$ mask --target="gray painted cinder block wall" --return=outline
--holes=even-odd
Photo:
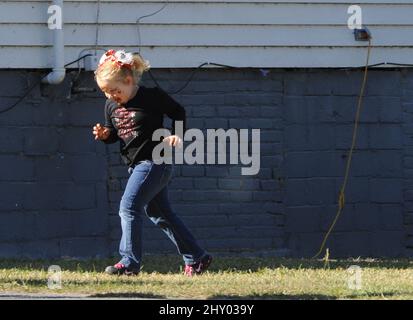
[[[346,190],[346,206],[327,245],[334,256],[398,256],[411,255],[408,240],[408,200],[405,196],[409,193],[408,160],[408,134],[404,126],[409,126],[409,100],[411,96],[412,81],[411,72],[403,71],[370,71],[363,107],[361,113],[359,131],[348,183]],[[285,200],[286,212],[286,229],[290,234],[290,247],[295,254],[309,256],[315,253],[337,210],[338,193],[342,183],[349,148],[351,144],[353,124],[357,99],[362,78],[360,72],[302,73],[290,73],[285,77],[284,112],[284,144],[285,148],[284,171],[288,177]]]
[[[240,176],[241,165],[177,165],[170,186],[170,197],[173,207],[207,249],[214,251],[267,251],[270,255],[311,256],[315,253],[337,209],[337,198],[344,171],[362,75],[360,71],[256,69],[239,70],[202,69],[186,89],[173,97],[186,108],[189,128],[261,128],[261,170],[257,176]],[[40,85],[16,108],[0,116],[0,257],[104,257],[116,254],[120,235],[118,211],[120,198],[128,177],[127,170],[119,158],[117,144],[108,146],[94,140],[91,131],[93,124],[103,121],[104,98],[101,93],[70,93],[70,80],[74,74],[69,74],[63,84],[53,87]],[[406,70],[371,70],[369,76],[359,130],[357,146],[346,191],[346,206],[328,244],[331,256],[413,256],[413,185],[409,179],[413,173],[413,102],[413,72]],[[40,76],[37,72],[0,71],[0,93],[1,109],[9,106]],[[165,235],[144,218],[145,252],[176,252]],[[153,72],[162,88],[170,92],[182,86],[192,70],[178,69],[158,69]],[[95,87],[91,73],[80,77],[80,87]],[[142,85],[154,86],[145,74]]]

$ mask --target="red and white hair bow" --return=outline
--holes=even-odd
[[[127,53],[123,50],[118,50],[118,51],[111,49],[110,49],[103,54],[99,62],[99,67],[109,60],[115,62],[119,67],[123,67],[131,68],[133,64],[133,54],[131,53]]]

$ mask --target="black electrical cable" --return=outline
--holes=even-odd
[[[136,20],[137,31],[138,37],[138,54],[140,54],[141,42],[140,24],[140,20],[144,18],[146,18],[154,15],[160,12],[165,9],[165,8],[169,3],[169,1],[165,1],[167,2],[163,5],[163,7],[154,12],[150,14],[144,15],[140,17]]]
[[[255,69],[251,67],[236,67],[228,65],[208,62],[206,62],[201,64],[193,71],[188,79],[184,85],[179,89],[175,91],[170,93],[172,95],[176,94],[180,92],[186,88],[193,78],[197,71],[206,65],[213,65],[233,69]],[[0,110],[0,114],[8,111],[12,109],[20,103],[38,84],[40,84],[43,79],[47,74],[37,82],[30,87],[23,96],[18,99],[13,105],[3,110]],[[383,65],[391,65],[407,67],[413,67],[413,64],[404,64],[389,62],[383,62],[375,64],[369,65],[368,64],[367,68],[375,67]],[[74,64],[88,56],[92,56],[92,54],[87,54],[79,58],[64,65],[64,67]],[[366,68],[366,66],[361,66],[359,67],[335,68],[331,68],[329,69],[347,70],[351,70],[355,69]],[[156,80],[150,69],[149,74],[156,86],[163,90],[162,88]],[[139,54],[139,52],[134,52]]]
[[[193,71],[188,79],[184,85],[179,89],[173,92],[169,93],[169,94],[173,95],[178,93],[185,89],[188,85],[196,73],[199,69],[206,65],[212,65],[224,67],[234,69],[257,69],[254,67],[236,67],[228,65],[215,63],[214,63],[207,62],[200,65]],[[384,65],[390,65],[406,67],[413,67],[413,64],[405,64],[389,62],[380,62],[382,63],[373,64],[355,67],[345,67],[329,68],[326,70],[355,70],[359,69],[372,68]],[[151,70],[149,70],[149,74],[156,86],[163,90],[151,72]]]
[[[4,113],[12,109],[18,105],[35,87],[47,76],[47,74],[42,77],[41,78],[39,81],[35,83],[31,86],[29,88],[24,95],[17,100],[14,104],[9,107],[5,109],[0,111],[0,114]]]
[[[36,86],[40,84],[43,79],[48,75],[46,74],[41,77],[39,81],[36,82],[31,86],[29,88],[23,95],[23,96],[19,98],[16,102],[9,107],[3,110],[0,110],[0,114],[4,113],[12,109],[18,105]],[[70,65],[75,63],[82,59],[83,59],[88,56],[93,55],[91,54],[87,54],[75,60],[64,65],[65,68]]]
[[[75,60],[63,66],[65,67],[65,68],[70,65],[76,63],[81,60],[85,58],[85,57],[92,56],[92,54],[87,54],[83,56],[78,58],[78,59]]]
[[[363,65],[365,66],[350,67],[346,67],[328,68],[329,69],[346,70],[363,69],[363,71],[366,67],[368,68],[372,68],[380,66],[394,66],[409,67],[413,67],[413,64],[394,63],[392,62],[380,62],[382,63],[370,64],[367,66]]]
[[[206,62],[200,65],[194,70],[193,71],[188,79],[184,85],[179,89],[173,92],[169,93],[169,94],[173,95],[178,93],[185,89],[188,85],[198,70],[202,68],[203,66],[208,65],[214,65],[229,68],[233,69],[237,69],[237,67],[221,64]],[[153,75],[149,69],[149,74],[154,82],[156,86],[164,91],[158,83]]]
[[[390,62],[385,62],[382,64],[387,65],[391,65],[400,66],[409,67],[413,67],[413,64],[396,63]]]

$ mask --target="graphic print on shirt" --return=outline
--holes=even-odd
[[[128,110],[124,107],[123,106],[115,109],[113,112],[115,122],[118,129],[118,136],[123,139],[127,139],[133,136],[133,137],[136,136],[136,131],[134,130],[136,125],[135,120],[136,112],[134,111]]]

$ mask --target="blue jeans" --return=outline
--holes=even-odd
[[[128,169],[130,175],[123,195],[120,203],[119,214],[121,218],[122,236],[120,243],[119,252],[122,257],[120,262],[130,269],[136,270],[140,270],[142,251],[142,217],[144,212],[153,223],[161,228],[175,245],[178,251],[183,257],[186,264],[192,264],[200,260],[206,253],[197,243],[193,236],[181,220],[172,209],[169,202],[167,185],[172,176],[173,170],[173,164],[156,164],[152,161],[148,160],[138,161],[135,167]]]

